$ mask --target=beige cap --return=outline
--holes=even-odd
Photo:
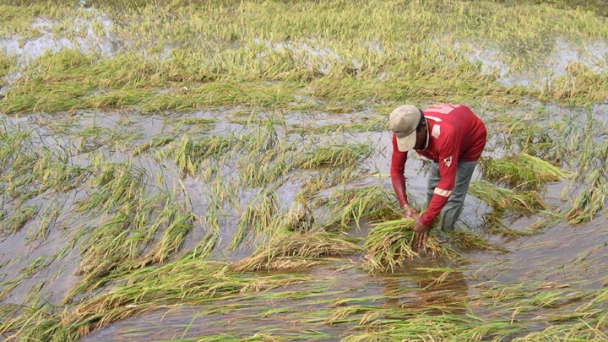
[[[402,152],[406,152],[414,148],[416,141],[416,128],[420,122],[422,113],[416,106],[410,105],[402,105],[393,110],[390,115],[389,122],[389,129],[396,135],[398,148]]]

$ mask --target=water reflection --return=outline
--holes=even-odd
[[[437,269],[427,271],[415,270],[413,275],[397,274],[383,277],[384,286],[383,291],[385,298],[385,303],[386,307],[399,309],[418,308],[433,308],[437,314],[446,314],[460,315],[465,313],[466,305],[468,298],[468,285],[462,272],[457,270],[449,269]]]

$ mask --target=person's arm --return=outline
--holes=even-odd
[[[390,176],[393,188],[404,216],[408,217],[417,213],[417,211],[409,205],[407,197],[405,177],[404,174],[405,166],[407,159],[407,152],[402,152],[398,150],[396,137],[393,133],[392,140],[393,149],[391,161]]]

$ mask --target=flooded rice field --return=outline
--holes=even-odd
[[[128,112],[80,112],[73,115],[30,115],[3,119],[3,188],[1,260],[3,306],[13,308],[36,297],[52,305],[100,301],[104,307],[117,300],[116,318],[96,317],[94,308],[85,319],[104,323],[82,338],[87,341],[128,340],[160,340],[274,338],[293,340],[357,340],[385,336],[387,324],[396,336],[420,336],[426,324],[438,325],[459,336],[466,333],[510,339],[554,331],[559,337],[566,330],[577,336],[603,336],[607,277],[604,268],[608,231],[601,211],[573,226],[564,216],[583,190],[584,181],[571,181],[574,176],[542,184],[531,191],[539,194],[540,206],[521,209],[516,203],[531,190],[517,189],[505,198],[505,206],[469,195],[458,227],[461,234],[442,242],[457,250],[458,258],[440,258],[427,251],[388,270],[371,267],[365,239],[378,222],[399,217],[388,176],[390,164],[390,134],[385,128],[385,117],[368,111],[349,114],[260,112],[242,111],[237,109],[145,116]],[[505,124],[512,132],[527,113],[514,111],[506,123],[502,114],[478,109],[492,131],[484,163],[525,152],[559,160],[578,151],[567,145],[559,152],[519,144],[520,135],[503,135]],[[407,170],[410,197],[420,205],[426,186],[425,163],[417,158]],[[536,104],[553,116],[541,124],[556,130],[555,123],[581,116],[581,110]],[[275,244],[318,235],[301,243],[303,249],[273,250]],[[198,273],[211,278],[210,288],[199,294]],[[605,135],[605,121],[593,120],[594,131]],[[158,284],[132,288],[141,276]],[[480,168],[474,182],[493,179]],[[577,166],[572,159],[564,171],[573,172]],[[604,139],[595,148],[606,150]],[[470,242],[475,235],[484,241]]]
[[[0,133],[0,337],[10,341],[552,341],[608,340],[608,230],[605,207],[608,190],[608,53],[606,20],[594,11],[536,3],[514,6],[492,2],[387,2],[364,4],[345,2],[228,2],[218,4],[176,0],[171,5],[82,1],[78,5],[0,4]],[[414,103],[424,106],[438,102],[467,103],[488,127],[488,141],[474,175],[455,233],[433,229],[426,248],[413,248],[410,221],[402,219],[389,175],[392,147],[386,116],[397,104]],[[419,210],[425,207],[429,161],[411,155],[406,170],[408,198]]]

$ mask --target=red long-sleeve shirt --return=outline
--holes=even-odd
[[[420,218],[422,223],[429,226],[445,205],[454,188],[458,161],[478,161],[486,142],[486,129],[482,121],[465,105],[438,104],[430,107],[423,111],[428,126],[428,146],[423,150],[416,150],[417,153],[439,164],[440,181],[436,187],[430,203],[426,211]],[[398,151],[396,137],[393,133],[392,141],[393,149],[390,172],[392,184],[401,207],[407,203],[407,199],[404,172],[407,158],[407,152]]]

